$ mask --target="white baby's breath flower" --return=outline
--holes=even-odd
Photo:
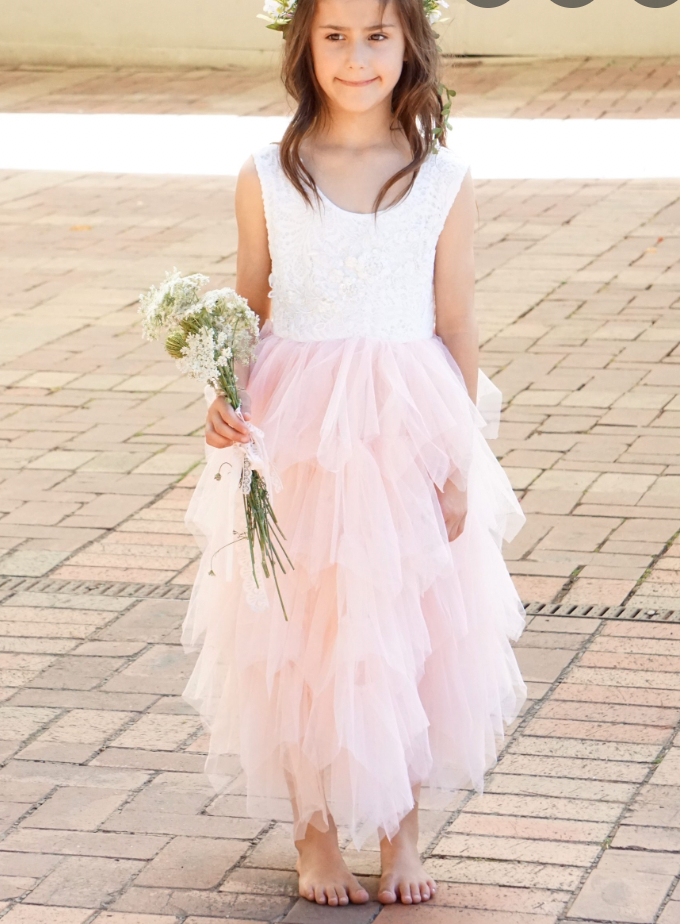
[[[177,366],[180,371],[207,384],[217,385],[219,381],[219,367],[216,361],[216,344],[214,332],[211,328],[203,327],[196,333],[189,333],[186,338],[186,344],[182,350],[182,359],[177,359]]]
[[[247,300],[238,295],[233,289],[226,288],[208,293],[204,300],[208,311],[211,315],[216,329],[225,333],[234,359],[238,362],[245,364],[250,363],[254,357],[254,349],[259,337],[259,326],[258,317],[249,306]]]
[[[158,287],[154,286],[140,296],[139,312],[142,316],[143,332],[144,339],[153,340],[158,339],[162,330],[173,321],[193,313],[199,301],[198,290],[209,281],[209,277],[199,273],[183,277],[176,267],[170,272],[166,272],[166,278]]]

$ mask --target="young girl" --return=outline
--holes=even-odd
[[[378,901],[416,903],[432,898],[437,887],[420,862],[417,843],[419,800],[444,807],[457,787],[482,788],[484,773],[495,761],[504,723],[516,718],[527,693],[509,642],[522,632],[524,613],[501,556],[501,539],[513,536],[524,520],[506,476],[485,442],[501,395],[478,370],[478,333],[473,311],[473,228],[477,211],[468,165],[444,143],[432,0],[302,0],[278,4],[287,15],[284,82],[298,108],[281,144],[264,147],[242,167],[235,194],[239,236],[236,285],[264,324],[244,396],[245,424],[220,396],[211,403],[207,420],[208,461],[188,517],[209,539],[185,626],[184,643],[201,651],[185,695],[199,710],[212,735],[206,769],[217,788],[233,782],[233,753],[239,753],[249,814],[287,819],[282,798],[290,797],[301,896],[329,906],[366,902],[370,896],[346,867],[338,842],[338,825],[360,849],[369,835],[378,834],[382,865]],[[279,577],[287,621],[269,580],[265,608],[254,591],[248,544],[240,539],[234,547],[241,572],[228,582],[216,564],[229,537],[220,528],[224,483],[214,478],[236,459],[234,443],[248,440],[250,424],[260,427],[283,488],[271,497],[294,567]]]

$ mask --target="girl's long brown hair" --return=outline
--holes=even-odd
[[[405,39],[405,59],[399,81],[393,90],[392,107],[394,123],[403,131],[412,152],[412,161],[392,176],[379,191],[373,208],[376,215],[388,191],[402,178],[410,175],[410,184],[394,199],[393,206],[410,192],[420,169],[435,141],[445,144],[446,128],[439,91],[439,57],[435,35],[425,15],[422,0],[393,0],[403,28]],[[297,104],[297,109],[280,143],[280,159],[285,174],[307,202],[312,206],[312,194],[318,202],[320,198],[315,181],[303,163],[300,154],[301,143],[321,125],[328,112],[326,98],[316,78],[311,51],[311,27],[317,0],[298,0],[294,16],[286,30],[282,77],[287,92]],[[383,16],[388,0],[381,0]]]

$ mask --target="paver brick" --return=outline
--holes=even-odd
[[[526,727],[526,731],[531,735],[548,737],[552,736],[573,739],[595,739],[599,740],[656,744],[661,745],[668,739],[670,733],[669,728],[608,722],[604,722],[565,720],[542,718],[535,718]]]
[[[194,716],[147,715],[142,716],[119,736],[113,740],[112,744],[116,747],[147,748],[153,750],[168,750],[173,751],[200,728],[200,721]]]
[[[133,886],[114,902],[112,910],[118,911],[183,915],[196,915],[200,918],[215,916],[219,918],[235,917],[241,920],[273,921],[286,913],[291,905],[291,899],[285,896],[236,895],[208,890],[187,890]]]
[[[658,920],[660,924],[677,924],[680,920],[680,901],[675,900],[667,903]]]
[[[11,832],[2,843],[2,850],[14,851],[18,853],[25,852],[32,856],[41,855],[49,858],[50,854],[82,856],[94,856],[129,859],[150,860],[165,846],[169,839],[165,836],[137,835],[134,836],[103,832],[64,830],[56,829],[48,825],[48,829],[21,827]],[[0,853],[0,870],[4,854]],[[57,863],[53,862],[50,868]]]
[[[508,886],[557,890],[575,890],[583,873],[583,868],[512,861],[491,861],[482,859],[448,858],[430,857],[424,864],[426,871],[438,881],[464,883],[494,884],[500,886]]]
[[[646,923],[653,919],[675,876],[680,870],[680,858],[661,853],[647,853],[610,849],[603,856],[591,874],[570,909],[569,916],[596,920]]]
[[[167,694],[181,694],[191,671],[191,662],[177,645],[155,645],[105,684],[103,689],[108,692],[125,692]],[[177,619],[173,622],[163,621],[164,638],[170,633],[171,629],[177,627]],[[107,638],[116,633],[101,633],[100,638]]]
[[[447,830],[447,833],[473,834],[496,837],[559,841],[601,842],[609,833],[610,827],[608,823],[587,822],[538,818],[527,818],[506,816],[481,815],[463,811]]]
[[[680,789],[675,785],[654,785],[648,784],[642,788],[636,799],[632,804],[623,820],[624,824],[677,828],[680,827]]]
[[[647,706],[679,708],[680,704],[680,692],[672,690],[656,689],[622,685],[618,687],[593,683],[585,683],[573,682],[573,671],[555,690],[553,694],[553,700],[567,700],[577,702],[630,704]]]
[[[544,704],[537,715],[541,718],[552,717],[562,719],[579,719],[583,721],[619,722],[634,723],[642,725],[657,725],[665,728],[674,726],[680,719],[680,710],[654,707],[621,705],[613,703],[609,704],[590,704],[582,702],[575,702],[552,700]],[[592,643],[592,647],[596,646],[598,642],[603,641],[605,637],[601,636]],[[669,644],[659,639],[661,645]]]
[[[633,848],[656,851],[666,851],[676,853],[680,852],[680,828],[668,828],[650,827],[624,824],[619,827],[612,841],[612,846],[616,848]]]
[[[661,745],[657,744],[653,745],[625,742],[593,740],[586,738],[539,737],[524,733],[508,745],[507,753],[540,755],[544,756],[574,758],[597,759],[608,761],[634,761],[648,763],[657,758]]]
[[[248,848],[247,842],[236,840],[232,841],[224,839],[211,841],[204,838],[176,837],[169,843],[143,871],[137,879],[137,884],[146,886],[203,889],[212,889],[219,885],[227,871],[231,867],[241,858]]]
[[[117,912],[112,912],[104,911],[95,919],[101,924],[176,924],[177,919],[176,916],[160,915],[152,914],[148,915],[142,914],[132,914]],[[201,924],[207,924],[205,917]]]
[[[101,788],[94,791],[75,786],[58,788],[54,794],[23,822],[23,827],[47,829],[48,828],[93,831],[126,799],[127,792]]]
[[[92,910],[85,910],[81,908],[57,908],[53,906],[40,906],[21,904],[14,907],[2,918],[8,924],[84,924],[92,914]]]
[[[126,832],[134,834],[163,834],[205,838],[249,840],[256,837],[268,823],[263,820],[248,818],[221,818],[203,815],[139,812],[129,808],[110,816],[101,826],[103,830]]]
[[[141,861],[95,857],[66,857],[62,863],[40,883],[26,899],[27,903],[88,908],[97,908],[106,902],[110,902],[143,866]]]
[[[542,795],[552,797],[621,803],[618,810],[622,811],[622,806],[633,798],[637,789],[637,783],[613,783],[609,781],[594,781],[570,778],[550,777],[542,777],[518,774],[491,774],[488,780],[485,792],[492,793],[523,795]],[[612,820],[613,814],[605,820]]]
[[[566,799],[546,796],[488,793],[488,797],[473,797],[466,805],[466,811],[494,815],[519,815],[530,817],[614,822],[621,813],[624,805],[614,802],[597,802],[575,798]]]

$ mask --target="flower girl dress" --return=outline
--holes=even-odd
[[[244,772],[232,788],[247,795],[247,812],[258,817],[281,817],[281,799],[293,794],[300,816],[293,836],[301,838],[309,821],[324,831],[328,810],[359,847],[375,832],[392,836],[413,805],[412,785],[423,783],[422,805],[443,805],[459,787],[482,791],[484,772],[495,763],[505,724],[516,717],[527,694],[509,639],[520,637],[525,613],[502,558],[501,541],[513,537],[525,520],[507,478],[484,439],[497,431],[501,394],[482,372],[477,408],[470,400],[460,370],[434,329],[433,271],[437,241],[468,165],[448,148],[428,155],[407,198],[376,216],[343,210],[321,193],[321,206],[309,207],[282,172],[277,145],[269,145],[254,155],[264,200],[272,267],[272,318],[265,323],[248,385],[253,423],[261,429],[283,488],[271,498],[294,569],[279,577],[287,622],[271,579],[254,583],[247,540],[225,534],[226,511],[235,499],[222,475],[235,464],[237,448],[211,449],[186,519],[205,547],[183,632],[184,646],[200,654],[184,694],[211,732],[206,771],[218,790],[231,784],[236,753]],[[468,512],[463,534],[450,544],[435,488],[450,479],[468,491]],[[243,527],[242,502],[237,498],[237,534]]]

